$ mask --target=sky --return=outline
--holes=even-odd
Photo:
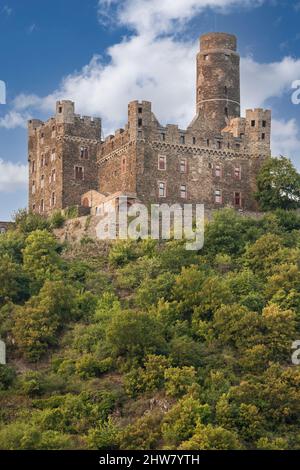
[[[292,99],[293,94],[300,98],[300,34],[300,0],[84,0],[0,0],[0,80],[6,83],[6,104],[1,104],[0,90],[0,220],[9,220],[15,211],[27,206],[27,120],[32,117],[45,120],[53,115],[57,99],[73,99],[76,104],[76,113],[102,117],[104,136],[127,123],[127,103],[135,99],[152,101],[154,112],[162,124],[173,123],[185,129],[195,115],[195,57],[199,47],[199,35],[212,31],[219,31],[237,34],[241,60],[241,81],[242,109],[261,107],[273,109],[272,152],[274,156],[283,155],[290,157],[300,170],[300,99]]]

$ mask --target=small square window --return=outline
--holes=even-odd
[[[143,109],[141,108],[143,107],[139,107],[138,109],[138,113],[141,114],[142,114]]]

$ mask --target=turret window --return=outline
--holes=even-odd
[[[255,127],[256,126],[256,122],[257,121],[253,120],[251,122],[251,127]]]
[[[262,133],[262,140],[265,140],[265,133]]]
[[[262,122],[262,127],[265,128],[267,123],[266,122],[264,119]]]
[[[221,177],[222,174],[221,167],[220,165],[216,165],[215,170],[215,176],[217,177]]]

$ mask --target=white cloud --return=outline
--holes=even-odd
[[[8,16],[10,16],[11,15],[13,11],[12,8],[7,5],[4,5],[2,9],[2,12]]]
[[[27,120],[29,119],[29,115],[28,113],[22,114],[14,110],[9,111],[4,117],[0,118],[0,128],[11,129],[13,129],[19,127],[23,127],[25,128],[27,124]]]
[[[35,109],[48,113],[53,112],[56,99],[71,99],[75,101],[77,111],[84,114],[102,117],[105,133],[111,133],[127,121],[127,103],[135,99],[152,101],[154,112],[162,123],[177,123],[183,128],[187,126],[194,116],[195,108],[195,56],[199,46],[198,41],[190,42],[177,36],[178,27],[182,26],[203,9],[207,7],[225,10],[235,6],[259,6],[264,0],[251,1],[231,0],[174,0],[100,0],[101,18],[115,10],[118,22],[131,26],[137,32],[107,50],[109,61],[105,63],[100,56],[95,55],[88,65],[81,70],[64,78],[59,88],[49,95],[42,98],[35,95],[19,95],[14,101],[14,109],[6,116],[0,120],[0,126],[9,128],[19,125],[24,125],[27,118],[26,109]],[[300,60],[289,57],[273,63],[257,63],[251,56],[241,60],[242,109],[267,106],[269,98],[280,98],[289,90],[293,81],[300,77]],[[274,152],[295,155],[298,149],[299,132],[296,121],[277,121],[273,124],[273,138]]]
[[[119,23],[129,26],[141,34],[148,34],[153,36],[172,31],[185,24],[193,17],[208,8],[218,10],[224,13],[230,8],[238,6],[243,7],[249,7],[253,8],[262,4],[265,0],[168,0],[123,0],[119,1],[115,0],[99,0],[99,15],[100,21],[103,17],[106,22],[112,11],[111,6],[116,5],[116,12],[115,16]]]
[[[0,159],[0,192],[13,192],[22,189],[26,188],[28,179],[28,170],[27,166],[20,163],[7,162]]]
[[[300,171],[300,132],[299,128],[295,119],[291,119],[286,121],[274,119],[272,123],[272,143],[273,155],[276,156],[282,155],[290,157],[293,156],[295,157],[295,163]]]
[[[242,58],[241,69],[241,81],[242,103],[244,109],[263,106],[265,105],[267,100],[274,97],[279,98],[287,91],[292,95],[292,85],[293,81],[300,77],[300,59],[295,59],[291,57],[284,57],[281,61],[272,63],[256,63],[252,57]]]

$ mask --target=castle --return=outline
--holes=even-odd
[[[137,200],[144,203],[203,203],[208,208],[231,207],[243,210],[256,210],[256,203],[253,195],[256,189],[256,176],[263,161],[270,156],[271,111],[262,109],[246,110],[246,117],[240,117],[240,57],[237,51],[237,40],[234,35],[222,33],[209,33],[200,37],[200,51],[197,56],[196,114],[190,125],[184,130],[175,125],[162,126],[152,112],[151,103],[134,101],[128,104],[128,122],[124,129],[120,129],[102,141],[101,136],[101,119],[77,115],[74,111],[74,103],[70,101],[57,102],[55,116],[46,122],[34,119],[29,121],[29,210],[47,215],[54,211],[78,205],[84,213],[101,214],[107,201],[116,200],[122,195],[126,195],[130,202]]]

